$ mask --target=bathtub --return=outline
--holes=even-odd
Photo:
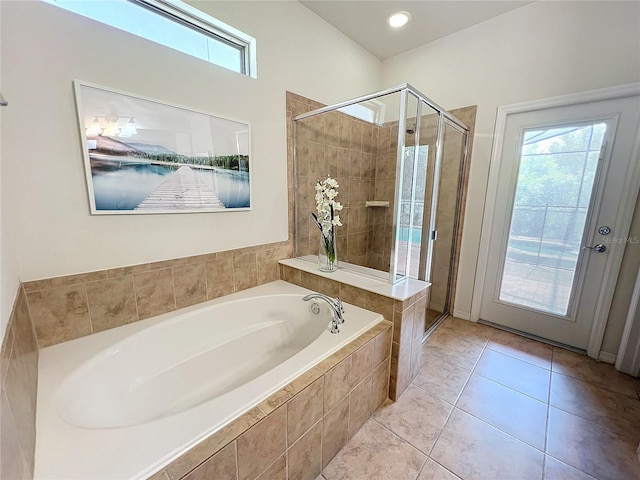
[[[310,303],[300,300],[310,291],[282,281],[276,281],[221,298],[43,349],[39,358],[35,479],[119,479],[140,479],[148,477],[215,432],[378,323],[382,316],[345,303],[345,321],[339,334],[330,334],[330,308],[322,302],[320,315],[311,314]]]

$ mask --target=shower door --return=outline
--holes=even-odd
[[[620,212],[631,171],[633,146],[640,116],[640,97],[632,97],[513,114],[507,117],[484,286],[480,312],[481,319],[581,349],[587,348],[594,318],[599,313],[606,316],[603,300],[607,283],[616,281],[617,269],[610,257],[620,238]]]
[[[467,132],[444,118],[438,118],[438,125],[433,128],[433,134],[426,138],[435,137],[437,131],[437,149],[433,148],[434,153],[433,160],[429,165],[430,174],[428,179],[430,184],[426,189],[430,196],[429,200],[424,202],[431,207],[425,209],[425,224],[429,229],[424,234],[431,244],[431,255],[424,258],[424,279],[432,283],[428,299],[424,330],[426,332],[441,318],[451,313],[453,296],[455,289],[456,254],[458,249],[458,235],[460,212],[462,200],[462,188],[467,145]]]

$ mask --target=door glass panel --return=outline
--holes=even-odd
[[[499,294],[499,300],[546,313],[564,316],[569,312],[577,266],[601,147],[606,129],[606,123],[595,123],[549,128],[533,128],[524,131],[515,197]]]

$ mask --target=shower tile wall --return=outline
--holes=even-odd
[[[389,202],[389,208],[377,207],[369,209],[374,230],[373,240],[368,253],[368,260],[366,266],[383,271],[389,271],[390,265],[391,242],[393,226],[393,214],[395,203],[395,194],[398,134],[398,124],[394,123],[378,127],[377,149],[375,163],[375,187],[374,200]]]
[[[35,448],[35,418],[36,408],[38,349],[32,324],[23,290],[20,286],[10,318],[1,350],[0,369],[1,395],[0,416],[1,433],[0,446],[0,479],[33,479]]]
[[[360,265],[368,265],[369,255],[374,237],[374,225],[371,218],[371,211],[365,207],[365,201],[375,199],[375,182],[377,162],[378,130],[376,126],[337,111],[333,111],[306,119],[297,122],[297,165],[299,214],[298,223],[299,255],[317,254],[319,242],[319,231],[309,216],[311,212],[315,212],[315,187],[317,180],[330,176],[336,179],[340,185],[338,199],[344,208],[339,214],[344,226],[337,229],[338,245],[338,256],[340,260]]]

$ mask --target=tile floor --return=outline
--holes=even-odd
[[[327,466],[317,480],[473,480],[628,480],[640,480],[640,463],[636,454],[640,438],[640,382],[615,370],[613,366],[596,362],[586,357],[482,325],[450,318],[441,325],[424,346],[424,362],[420,373],[397,402],[384,404]]]

